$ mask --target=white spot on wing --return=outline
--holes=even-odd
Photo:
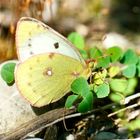
[[[52,75],[52,71],[50,70],[48,70],[47,73],[48,76],[51,76]]]
[[[46,68],[44,72],[43,73],[44,76],[48,75],[46,76],[52,76],[53,72],[52,73],[52,68]]]

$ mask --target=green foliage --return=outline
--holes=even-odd
[[[139,66],[140,62],[139,64],[139,58],[137,54],[131,49],[128,49],[124,54],[120,62],[123,64],[124,64],[124,68],[122,70],[123,77],[124,76],[127,78],[131,78],[136,76],[137,74],[139,77],[139,70],[140,66],[139,68],[140,64]]]
[[[109,97],[110,97],[110,99],[114,102],[121,103],[119,102],[125,98],[121,93],[117,92],[112,92],[114,93],[111,93]]]
[[[118,139],[118,137],[115,133],[102,131],[103,132],[99,132],[94,138],[96,140],[109,140]]]
[[[73,32],[69,34],[67,38],[68,38],[68,39],[74,46],[78,48],[80,52],[84,59],[87,59],[88,58],[88,54],[87,53],[85,49],[84,51],[85,45],[85,41],[83,37],[84,36],[82,36],[76,32]]]
[[[120,67],[118,66],[111,66],[108,70],[108,75],[111,77],[115,77],[118,73],[119,75],[120,69]]]
[[[105,69],[103,70],[98,72],[94,74],[93,80],[94,84],[98,85],[103,84],[105,79],[107,75],[107,70]]]
[[[94,91],[96,94],[98,98],[103,98],[108,96],[110,92],[110,88],[108,83],[105,83],[101,84],[99,86],[95,86]]]
[[[68,108],[70,108],[77,99],[79,98],[81,101],[78,106],[78,111],[81,112],[87,112],[87,111],[92,109],[93,101],[93,95],[88,84],[86,79],[82,77],[78,78],[73,82],[71,86],[71,91],[75,94],[70,96],[69,96],[66,102],[65,106]]]
[[[105,56],[107,57],[100,57],[97,61],[97,68],[108,68],[110,63],[110,56]]]
[[[89,52],[90,58],[97,59],[101,56],[102,56],[102,54],[101,50],[97,49],[99,48],[94,47],[92,48],[91,48]]]
[[[130,78],[128,79],[111,79],[110,84],[110,88],[112,92],[112,94],[111,92],[109,98],[110,96],[110,99],[114,102],[118,102],[119,104],[120,100],[124,100],[126,96],[127,96],[133,93],[137,84],[137,79],[135,78]]]
[[[132,131],[137,130],[135,129],[140,129],[140,118],[136,118],[138,119],[132,121],[128,123],[123,124],[129,129]]]
[[[118,79],[114,78],[116,79],[111,79],[110,82],[110,87],[112,91],[119,92],[123,92],[121,93],[125,92],[125,91],[127,87],[128,82],[127,81],[126,79]]]
[[[119,60],[122,56],[123,54],[123,50],[122,52],[121,48],[115,46],[110,48],[107,50],[108,57],[109,56],[110,56],[111,62],[115,62]]]
[[[76,100],[77,100],[79,96],[77,95],[72,95],[68,96],[68,97],[66,101],[65,106],[65,107],[69,108],[72,107],[72,106]]]
[[[90,91],[89,86],[86,80],[82,77],[78,78],[71,84],[71,90],[72,92],[77,94],[83,97],[87,92],[87,95]]]
[[[129,78],[127,81],[127,87],[125,91],[124,90],[124,95],[127,96],[131,94],[135,91],[135,87],[136,87],[138,83],[138,79],[136,78]]]
[[[4,65],[3,66],[1,69],[1,76],[5,82],[9,85],[13,84],[14,80],[14,73],[15,65],[17,64],[13,63],[8,63]]]
[[[79,49],[84,49],[85,45],[85,43],[84,39],[81,35],[76,32],[73,32],[69,34],[68,37],[68,39],[71,43],[72,41],[72,45],[73,44]]]
[[[136,53],[131,49],[128,49],[124,54],[122,59],[121,62],[121,63],[129,65],[130,64],[136,64],[138,61],[138,57]]]
[[[138,77],[140,77],[140,57],[139,55],[138,60],[136,67]]]
[[[103,56],[103,55],[102,51],[95,47],[96,48],[91,48],[89,52],[90,58],[96,59],[97,63],[96,67],[99,68],[101,67],[106,68],[109,66],[110,62],[110,56],[106,55],[108,56]]]
[[[83,98],[83,100],[79,103],[78,107],[78,111],[82,113],[86,112],[92,109],[93,107],[93,96],[92,92],[88,92],[90,93],[84,95]]]
[[[114,102],[115,102],[119,103],[121,99],[122,100],[127,96],[133,93],[137,84],[137,78],[135,77],[140,77],[140,57],[131,49],[129,49],[124,52],[123,53],[122,49],[116,46],[114,46],[110,48],[106,50],[102,50],[96,47],[94,47],[90,49],[86,53],[83,51],[85,55],[85,58],[89,58],[94,60],[95,64],[94,63],[94,67],[91,67],[93,71],[92,75],[91,82],[88,87],[88,83],[83,83],[85,84],[79,83],[84,81],[79,81],[78,84],[74,81],[72,85],[72,92],[77,94],[80,96],[73,96],[71,95],[66,102],[69,107],[73,105],[77,99],[83,99],[79,102],[78,111],[83,112],[90,109],[89,104],[86,102],[90,100],[85,95],[92,96],[88,93],[91,93],[98,98],[110,97],[109,98]],[[67,102],[70,102],[69,105]],[[89,91],[89,87],[90,85],[90,89]],[[87,93],[89,94],[85,94],[85,92]]]
[[[126,67],[122,72],[125,77],[130,78],[134,77],[136,73],[136,65],[134,64],[129,64],[131,65],[127,65]]]
[[[79,50],[81,55],[82,55],[84,59],[88,59],[88,55],[86,50],[80,49],[82,50]]]

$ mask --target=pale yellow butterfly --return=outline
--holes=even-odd
[[[21,62],[17,67],[15,74],[15,81],[20,92],[30,103],[34,106],[40,107],[54,102],[58,100],[68,93],[70,90],[71,83],[78,77],[81,76],[88,78],[91,72],[90,68],[88,67],[78,51],[68,40],[48,26],[39,21],[35,19],[29,18],[21,18],[18,23],[16,33],[16,43],[18,54],[19,59]]]

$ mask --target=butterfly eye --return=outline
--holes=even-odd
[[[59,47],[59,43],[58,42],[54,43],[55,50],[56,49],[60,48]]]

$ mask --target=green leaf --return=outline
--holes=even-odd
[[[87,50],[80,50],[79,49],[80,53],[84,59],[88,59],[88,55],[86,51]]]
[[[121,100],[125,99],[124,95],[118,92],[114,92],[116,93],[111,93],[109,97],[110,97],[110,98],[113,102],[120,103]]]
[[[103,84],[105,79],[107,75],[107,71],[108,70],[104,69],[103,70],[98,72],[94,74],[93,80],[94,84],[101,85],[99,84]]]
[[[104,56],[106,57],[102,56],[102,53],[98,48],[94,47],[95,48],[91,48],[89,54],[90,52],[90,58],[96,59],[97,60],[97,64],[96,67],[99,68],[101,67],[106,68],[109,66],[110,62],[110,56]]]
[[[130,78],[134,77],[136,73],[136,65],[134,64],[130,64],[132,65],[128,65],[123,71],[124,72],[122,72],[125,77]]]
[[[85,45],[85,41],[83,37],[84,36],[82,36],[76,32],[73,32],[68,35],[68,39],[71,43],[72,41],[72,45],[73,44],[79,49],[84,49]]]
[[[116,66],[111,66],[108,71],[108,75],[111,77],[115,77],[120,71],[120,67]]]
[[[122,93],[126,90],[128,83],[129,82],[125,79],[111,79],[110,82],[110,86],[111,90],[112,90],[116,92],[122,92]]]
[[[122,59],[121,62],[121,63],[126,64],[136,64],[138,61],[138,57],[135,52],[131,49],[128,49],[124,54]]]
[[[75,79],[71,85],[71,91],[74,93],[79,95],[83,97],[87,95],[85,94],[87,94],[91,91],[90,90],[88,83],[86,79],[82,77],[79,77],[81,78],[77,78],[76,81]]]
[[[78,98],[78,95],[72,95],[68,96],[68,97],[66,101],[65,106],[67,108],[68,108],[72,107],[74,103]]]
[[[96,87],[95,92],[98,98],[103,98],[108,96],[110,92],[110,88],[108,83],[104,83]]]
[[[131,78],[127,80],[128,82],[128,84],[126,89],[124,93],[125,96],[127,96],[133,93],[134,93],[136,87],[138,83],[138,79],[136,78]]]
[[[90,58],[91,58],[95,59],[100,57],[101,55],[102,57],[102,53],[98,48],[94,47],[92,48],[91,48],[89,52]]]
[[[136,131],[134,130],[140,129],[140,118],[136,118],[138,119],[133,120],[130,122],[125,124],[125,127],[129,128],[131,131]]]
[[[121,48],[115,46],[113,47],[112,47],[107,50],[107,54],[110,56],[111,60],[111,62],[115,62],[121,58],[123,54],[122,50],[121,49]]]
[[[92,92],[90,92],[87,94],[86,95],[81,102],[80,104],[79,102],[78,108],[78,112],[79,112],[83,113],[88,111],[92,109],[93,105],[93,96]]]
[[[138,77],[140,77],[140,57],[139,55],[137,66],[136,64],[137,72]]]
[[[119,138],[115,133],[109,132],[104,132],[106,131],[97,133],[97,135],[95,135],[94,140],[109,140],[118,139]]]
[[[14,71],[16,64],[17,63],[11,63],[13,62],[9,63],[8,63],[4,65],[3,66],[1,70],[1,76],[5,82],[9,85],[13,83],[14,81]]]
[[[109,66],[110,62],[110,57],[108,56],[100,58],[97,60],[97,68],[103,67],[101,68],[107,68]]]

